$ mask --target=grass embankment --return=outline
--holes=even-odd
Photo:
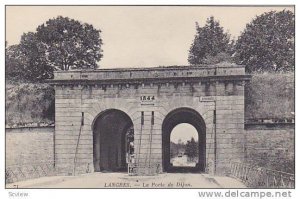
[[[8,126],[15,126],[13,125],[24,126],[25,124],[36,123],[45,123],[49,124],[54,122],[54,89],[50,85],[42,83],[22,83],[7,81],[6,86],[6,101],[5,105],[6,111],[6,115],[5,119]]]
[[[245,117],[246,119],[267,118],[292,118],[295,116],[291,113],[294,112],[295,100],[294,74],[290,73],[280,74],[269,73],[267,74],[253,74],[252,78],[250,82],[246,84],[245,89],[245,105],[246,103]]]

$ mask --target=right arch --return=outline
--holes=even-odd
[[[203,119],[199,113],[193,109],[184,107],[178,108],[169,112],[163,121],[162,128],[162,147],[163,151],[162,156],[163,162],[163,171],[166,172],[205,172],[206,160],[206,128],[205,123]],[[170,136],[172,131],[175,126],[182,123],[187,123],[193,125],[196,129],[198,133],[198,143],[199,145],[198,150],[198,155],[199,161],[196,167],[188,168],[177,168],[172,166],[170,162]]]

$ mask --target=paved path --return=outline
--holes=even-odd
[[[92,173],[76,176],[60,176],[46,177],[19,182],[6,185],[6,188],[14,188],[15,185],[18,185],[18,188],[246,188],[244,184],[235,179],[227,177],[212,177],[207,174],[173,173],[160,174],[156,176],[129,176],[125,173]]]
[[[171,160],[173,165],[173,166],[178,167],[195,167],[196,165],[196,163],[194,162],[188,162],[188,157],[185,155],[181,157],[176,157]]]

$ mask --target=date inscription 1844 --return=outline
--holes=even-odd
[[[143,95],[144,96],[140,96],[140,101],[141,105],[152,105],[152,107],[155,103],[155,98],[156,100],[155,96],[151,96]]]
[[[140,96],[140,100],[143,101],[154,101],[155,100],[155,96]]]

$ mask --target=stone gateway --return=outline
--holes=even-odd
[[[251,77],[245,74],[244,66],[215,66],[197,67],[187,66],[144,68],[107,69],[76,71],[55,71],[52,83],[55,87],[55,136],[54,141],[55,167],[62,173],[69,174],[104,171],[125,171],[134,172],[138,175],[146,175],[151,173],[172,172],[179,171],[170,164],[170,134],[175,126],[182,123],[192,124],[198,132],[198,155],[199,163],[188,171],[199,172],[206,172],[212,174],[223,174],[229,171],[230,161],[243,162],[245,158],[244,103],[244,85]]]

